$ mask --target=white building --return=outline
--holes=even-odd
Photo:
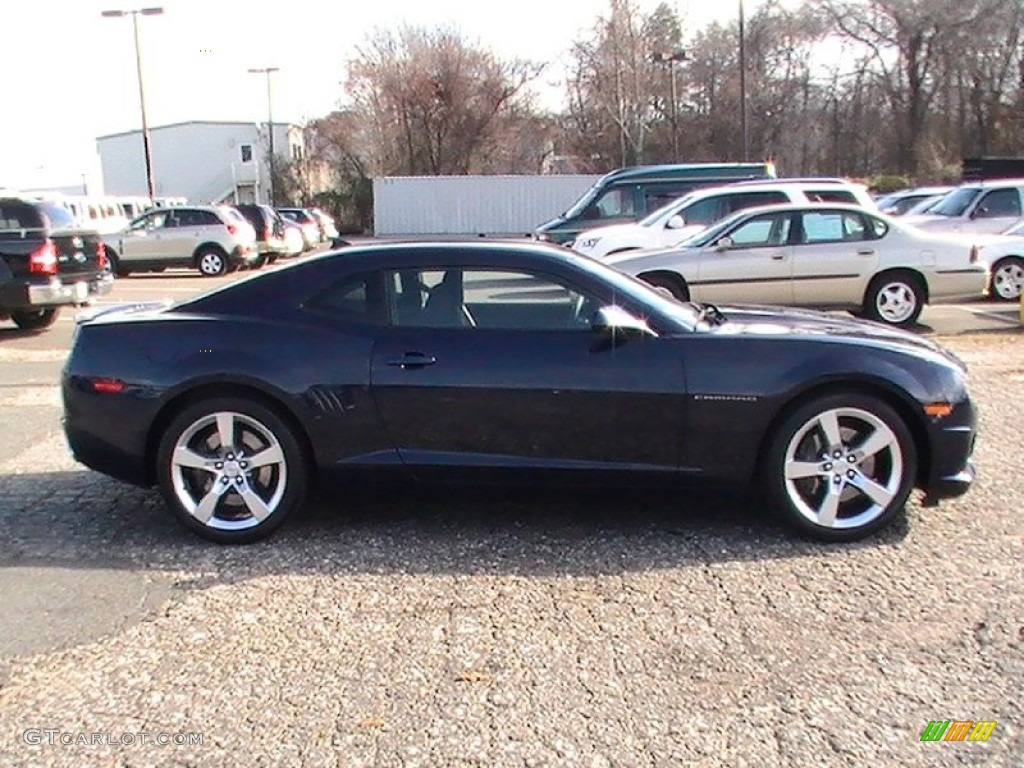
[[[250,202],[269,202],[269,142],[265,123],[208,121],[190,121],[151,128],[150,139],[155,193],[157,197],[185,197],[191,203]],[[97,137],[105,193],[109,195],[143,196],[147,194],[143,143],[141,130]],[[302,129],[291,124],[274,123],[274,157],[286,161],[304,156],[305,150]]]

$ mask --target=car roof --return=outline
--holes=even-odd
[[[981,189],[1011,187],[1024,187],[1024,178],[1004,178],[1002,179],[991,179],[976,181],[970,181],[962,184],[957,188],[972,188]]]
[[[771,163],[687,163],[685,164],[664,164],[646,165],[623,168],[612,171],[601,177],[597,183],[603,185],[616,181],[626,180],[639,182],[644,181],[675,181],[678,174],[685,173],[684,181],[687,177],[697,180],[714,176],[718,173],[741,172],[746,171],[752,174],[762,174],[774,168]],[[737,179],[743,178],[737,175]]]

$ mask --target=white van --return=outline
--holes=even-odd
[[[779,179],[742,182],[695,191],[660,208],[638,222],[597,228],[582,232],[571,245],[574,251],[596,258],[602,258],[611,254],[644,249],[672,247],[712,224],[740,210],[776,204],[818,202],[856,204],[872,210],[877,208],[865,186],[838,179]]]

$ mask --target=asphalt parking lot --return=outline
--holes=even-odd
[[[967,496],[928,510],[914,500],[904,521],[879,537],[850,547],[801,542],[766,518],[755,500],[584,494],[569,496],[394,489],[319,501],[267,543],[232,549],[205,544],[178,527],[153,492],[122,486],[73,463],[60,435],[58,379],[74,326],[69,312],[45,333],[0,332],[0,541],[0,765],[364,765],[597,766],[1024,765],[1024,488],[1020,404],[1024,399],[1024,343],[1015,306],[978,302],[927,308],[917,332],[933,334],[968,363],[982,421],[977,457],[981,479]],[[183,297],[227,280],[172,272],[120,279],[107,302]],[[202,745],[27,744],[26,728],[73,734],[202,733]],[[931,720],[996,720],[997,726],[986,743],[921,743],[918,736]]]

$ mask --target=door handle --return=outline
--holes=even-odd
[[[871,256],[875,254],[875,249],[861,249],[857,251],[857,255],[867,256]]]
[[[404,370],[422,368],[436,363],[436,358],[419,352],[408,352],[399,358],[394,358],[387,361],[387,365],[401,368]]]
[[[785,252],[776,252],[771,255],[772,260],[783,260],[787,257]]]

